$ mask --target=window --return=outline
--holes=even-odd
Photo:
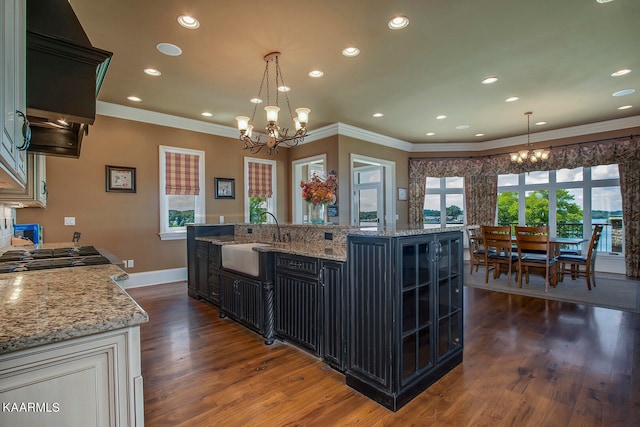
[[[204,175],[204,151],[186,149],[164,146],[160,146],[160,175],[159,179],[160,185],[159,191],[160,207],[160,235],[162,240],[186,239],[186,223],[204,222],[205,216]]]
[[[277,217],[276,206],[276,162],[272,160],[267,160],[245,157],[244,161],[245,177],[245,201],[245,222],[257,223],[273,222],[272,218],[265,213],[269,212]]]
[[[498,179],[498,225],[539,225],[544,224],[549,226],[551,234],[560,237],[591,237],[592,224],[601,224],[605,227],[597,250],[620,255],[623,251],[622,206],[618,170],[617,164],[543,172],[533,172],[517,175],[500,175]]]
[[[424,209],[424,228],[437,228],[451,226],[458,226],[465,223],[464,204],[464,181],[462,177],[452,177],[440,178],[426,177],[426,183]]]

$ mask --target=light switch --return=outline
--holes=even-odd
[[[75,226],[75,217],[64,217],[64,225],[67,226]]]

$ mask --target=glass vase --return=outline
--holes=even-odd
[[[325,204],[317,204],[309,203],[309,219],[310,223],[315,224],[323,224],[325,221]]]

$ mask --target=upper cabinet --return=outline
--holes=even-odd
[[[0,202],[15,207],[34,207],[45,208],[48,194],[46,182],[46,156],[41,154],[28,153],[27,164],[27,175],[26,186],[23,188],[0,188]]]
[[[2,113],[0,120],[2,127],[0,150],[0,187],[5,188],[24,189],[26,184],[26,175],[27,161],[26,150],[30,134],[30,130],[26,117],[26,43],[26,16],[24,0],[2,0],[2,17],[0,21],[2,40],[0,54],[0,79],[2,83],[2,93],[0,100]]]

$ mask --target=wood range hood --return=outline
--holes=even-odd
[[[113,53],[93,47],[68,1],[64,0],[27,1],[26,71],[27,117],[31,123],[32,137],[28,151],[50,155],[79,158],[82,140],[95,118],[97,95]]]

